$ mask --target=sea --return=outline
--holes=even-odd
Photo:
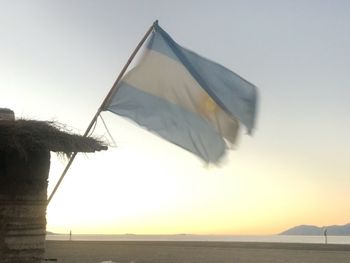
[[[167,235],[137,235],[133,234],[113,235],[82,234],[74,234],[74,232],[70,238],[70,234],[47,234],[46,240],[53,240],[62,241],[66,240],[81,241],[180,241],[182,242],[187,241],[222,242],[260,242],[283,243],[294,243],[325,244],[325,236],[278,235],[213,235],[195,235],[189,234]],[[350,236],[327,236],[327,244],[350,244]]]

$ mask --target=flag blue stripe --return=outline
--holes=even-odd
[[[155,31],[156,32],[153,32],[147,46],[148,49],[156,51],[182,64],[182,63],[174,52],[170,47],[167,42],[163,39],[163,37],[159,32]]]
[[[152,95],[132,86],[122,82],[119,87],[118,92],[118,96],[114,96],[111,105],[106,109],[119,115],[127,117],[137,122],[137,123],[158,134],[164,138],[198,155],[207,162],[217,162],[224,153],[226,148],[225,142],[212,125],[198,115],[192,112],[186,110],[159,97]]]
[[[256,87],[233,72],[218,64],[202,57],[188,50],[183,48],[179,45],[160,27],[156,24],[156,30],[153,34],[151,41],[149,43],[148,48],[152,49],[165,55],[182,63],[205,91],[213,98],[215,102],[227,112],[238,118],[247,128],[249,132],[251,132],[255,124],[257,93]]]

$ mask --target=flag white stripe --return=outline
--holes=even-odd
[[[158,97],[160,97],[172,103],[180,106],[194,113],[198,114],[212,124],[220,134],[233,144],[237,135],[239,124],[237,120],[232,118],[213,101],[192,76],[183,65],[167,56],[153,50],[147,50],[144,55],[139,64],[133,69],[123,78],[123,82]]]

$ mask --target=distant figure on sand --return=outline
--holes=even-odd
[[[327,243],[327,230],[325,227],[324,231],[325,243],[326,245]]]
[[[70,229],[69,237],[69,241],[73,240],[72,239],[72,231]]]

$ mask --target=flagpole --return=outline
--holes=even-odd
[[[97,120],[98,117],[105,106],[109,101],[113,94],[117,91],[119,82],[125,73],[128,67],[136,55],[139,50],[142,46],[148,37],[154,29],[158,22],[158,20],[156,20],[148,30],[143,37],[130,56],[128,60],[119,74],[112,87],[103,101],[87,128],[83,136],[84,137],[86,137],[90,131],[92,127]],[[78,152],[74,152],[70,157],[68,162],[61,176],[56,184],[47,201],[48,206],[50,202],[57,190],[66,174],[74,160]]]

